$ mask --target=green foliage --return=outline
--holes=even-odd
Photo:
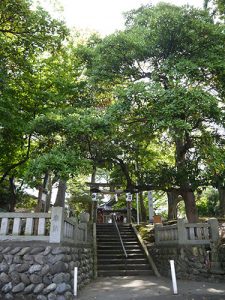
[[[37,10],[31,9],[31,5],[30,1],[24,0],[16,0],[12,1],[4,0],[0,2],[0,14],[1,18],[0,31],[0,67],[2,71],[0,80],[1,84],[0,105],[0,138],[1,142],[0,151],[1,151],[0,166],[1,182],[11,172],[17,167],[23,164],[28,160],[31,149],[31,134],[28,124],[38,113],[42,113],[44,108],[42,87],[39,78],[38,61],[43,52],[48,53],[58,50],[67,33],[65,26],[60,22],[51,18],[43,9],[37,7]]]
[[[33,209],[35,208],[37,204],[37,200],[36,198],[29,195],[25,193],[24,193],[20,196],[22,197],[18,200],[17,201],[16,210],[25,209],[29,211],[35,210]]]
[[[198,209],[199,215],[205,217],[205,216],[210,217],[214,217],[219,215],[219,198],[218,191],[214,189],[210,188],[207,188],[201,195],[201,196],[197,203],[197,207]]]
[[[85,212],[89,212],[89,214],[91,210],[92,200],[90,193],[90,191],[88,188],[85,183],[86,182],[88,181],[88,178],[84,176],[79,176],[74,180],[70,180],[68,183],[68,191],[70,195],[70,196],[67,200],[69,207],[77,213]]]
[[[137,225],[136,227],[143,240],[148,243],[150,242],[151,243],[155,241],[154,236],[154,227],[153,225],[141,224],[142,225]]]
[[[168,148],[172,149],[170,160],[160,155],[161,159],[156,168],[157,153],[152,160],[154,167],[145,165],[147,172],[143,171],[142,179],[146,178],[145,182],[153,182],[164,187],[190,187],[194,190],[206,180],[202,175],[201,168],[203,164],[202,147],[206,134],[213,135],[213,130],[209,131],[209,127],[213,128],[213,124],[222,125],[223,115],[218,99],[222,95],[220,73],[224,74],[225,66],[222,58],[225,54],[224,41],[224,26],[220,24],[214,24],[211,16],[207,11],[186,7],[181,7],[162,3],[156,6],[143,7],[127,14],[126,28],[124,32],[118,32],[104,39],[96,45],[91,67],[90,73],[95,80],[114,83],[115,100],[109,109],[114,121],[119,123],[120,138],[125,131],[126,135],[124,142],[120,144],[120,148],[129,138],[129,145],[139,144],[135,147],[140,149],[141,140],[146,150],[149,143],[154,144],[156,136],[159,143],[166,139]],[[129,164],[134,158],[134,148],[126,147],[124,158],[131,157]],[[217,95],[211,93],[211,89],[216,90]],[[150,156],[151,152],[146,151],[146,157]],[[151,174],[158,173],[155,177]],[[158,153],[162,153],[158,147]],[[139,156],[143,159],[143,153]]]
[[[93,167],[107,171],[107,181],[121,184],[121,188],[133,191],[138,187],[142,191],[149,188],[167,190],[193,191],[202,185],[224,186],[224,145],[221,130],[224,126],[224,104],[225,46],[224,23],[215,23],[215,17],[207,10],[195,9],[189,6],[181,7],[163,3],[153,6],[145,6],[127,13],[125,31],[119,31],[101,40],[96,34],[82,40],[80,36],[62,43],[68,32],[63,23],[53,19],[41,8],[31,9],[30,1],[24,0],[2,1],[0,5],[0,90],[0,173],[2,182],[9,176],[22,178],[34,186],[47,171],[55,175],[57,179],[72,180],[80,175],[87,176],[91,173]],[[72,196],[69,203],[79,211],[90,209],[90,194],[85,190],[83,179],[69,183]],[[210,204],[203,199],[198,210],[211,212]],[[216,2],[222,17],[222,1]],[[158,202],[163,205],[164,199],[159,195]],[[122,199],[117,205],[125,205]]]

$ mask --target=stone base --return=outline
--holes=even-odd
[[[175,246],[160,247],[155,245],[150,245],[148,249],[161,275],[168,277],[171,277],[170,267],[169,260],[174,260],[175,264],[176,274],[178,279],[187,279],[200,281],[202,280],[219,282],[217,281],[224,281],[225,277],[225,269],[221,268],[221,263],[215,262],[209,262],[207,250],[204,246]]]
[[[76,247],[45,244],[34,245],[30,243],[23,244],[3,243],[0,249],[0,299],[27,299],[51,300],[58,299],[62,300],[67,299],[73,299],[73,295],[74,267],[78,267],[78,287],[79,289],[89,282],[93,277],[93,253],[90,245]]]

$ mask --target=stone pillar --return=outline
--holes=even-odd
[[[131,202],[127,202],[127,222],[128,224],[131,223]]]
[[[210,224],[210,231],[211,235],[210,240],[213,242],[217,242],[219,238],[219,234],[218,221],[216,218],[210,218],[208,221],[209,226]]]
[[[158,229],[163,227],[163,225],[161,224],[156,223],[154,226],[155,234],[155,242],[157,246],[160,242],[160,231]]]
[[[209,226],[210,224],[210,238],[209,236],[211,243],[211,254],[210,271],[213,272],[219,273],[222,271],[223,273],[222,267],[221,269],[221,264],[218,253],[219,234],[219,227],[218,220],[215,218],[210,218],[208,221]]]
[[[51,218],[50,234],[49,241],[51,243],[59,243],[63,241],[64,227],[64,209],[61,207],[52,207]]]
[[[148,191],[148,200],[149,216],[149,222],[150,224],[153,223],[154,216],[154,212],[153,203],[152,191]]]
[[[97,277],[97,238],[96,227],[96,223],[93,223],[93,249],[94,253],[93,260],[93,274],[95,280]]]
[[[184,219],[178,219],[177,222],[178,238],[178,243],[182,245],[185,245],[187,241],[187,232],[185,227],[185,223],[186,223]]]
[[[132,195],[131,193],[127,193],[126,195],[127,209],[127,222],[128,224],[132,222],[131,210],[132,208],[131,203],[132,199]]]

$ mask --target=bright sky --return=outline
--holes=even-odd
[[[59,3],[57,6],[58,8],[60,4],[64,11],[60,12],[60,16],[64,18],[67,24],[70,28],[75,27],[80,30],[86,30],[97,31],[103,35],[109,34],[113,32],[118,29],[122,29],[124,22],[123,15],[122,13],[139,7],[143,4],[155,4],[159,2],[159,0],[39,0],[39,1],[44,8],[51,11],[49,3],[53,3],[55,1]],[[192,5],[196,7],[202,7],[203,0],[164,0],[164,2],[172,3],[178,5],[183,5],[187,4]]]

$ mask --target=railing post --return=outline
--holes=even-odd
[[[217,242],[219,238],[218,220],[215,218],[210,218],[208,221],[209,226],[210,225],[211,241],[213,242]]]
[[[185,226],[185,220],[183,219],[178,219],[177,221],[177,225],[178,239],[178,243],[181,244],[186,244],[187,242],[187,232]]]
[[[59,243],[63,241],[64,227],[64,209],[61,207],[52,207],[51,218],[50,234],[49,241],[51,243]]]
[[[3,217],[2,220],[1,224],[0,235],[6,235],[8,234],[9,226],[9,221],[8,217]]]
[[[14,221],[13,224],[13,229],[12,234],[15,235],[20,235],[21,227],[21,218],[19,217],[15,217],[13,221]]]
[[[27,218],[26,220],[25,231],[25,235],[29,235],[28,236],[32,235],[33,230],[34,220],[33,218]]]

